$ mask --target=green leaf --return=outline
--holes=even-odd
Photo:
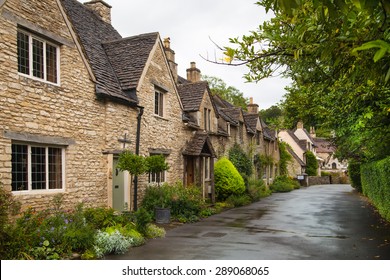
[[[383,58],[383,56],[389,51],[385,48],[382,48],[378,50],[375,54],[373,60],[374,58],[374,62],[376,62],[382,58]]]

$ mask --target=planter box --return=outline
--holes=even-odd
[[[170,222],[171,213],[170,212],[170,208],[156,208],[155,211],[155,219],[157,224],[169,224]]]

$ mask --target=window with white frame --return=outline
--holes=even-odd
[[[18,66],[18,72],[24,75],[56,84],[59,84],[59,46],[45,40],[22,30],[18,30],[17,35],[17,44]]]
[[[160,90],[156,89],[155,88],[155,93],[154,114],[159,116],[162,117],[164,116],[164,92]]]
[[[47,146],[14,143],[12,146],[12,191],[25,191],[48,190],[56,190],[64,188],[64,166],[65,152],[64,148]]]
[[[153,172],[149,173],[149,183],[157,183],[157,184],[166,182],[166,171],[163,171],[159,172]],[[156,155],[158,154],[151,154],[151,156]]]

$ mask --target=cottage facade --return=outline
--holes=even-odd
[[[207,83],[200,81],[200,71],[193,63],[187,72],[187,79],[178,76],[174,55],[169,39],[163,41],[157,32],[124,38],[111,26],[110,6],[104,1],[92,1],[82,4],[75,0],[50,0],[40,1],[2,0],[0,4],[0,119],[0,182],[21,201],[24,208],[30,206],[38,209],[47,208],[54,197],[59,194],[63,195],[64,206],[68,208],[82,202],[88,205],[113,207],[118,210],[135,209],[142,198],[146,186],[159,178],[167,182],[183,181],[185,185],[194,184],[201,186],[204,198],[215,199],[213,170],[216,159],[226,154],[236,142],[248,150],[271,155],[276,159],[277,143],[271,135],[264,141],[266,134],[256,112],[247,113],[221,100],[217,101],[211,94]],[[117,170],[118,155],[126,149],[144,156],[162,154],[171,168],[165,173],[140,176],[134,182],[129,174]],[[278,172],[273,161],[266,176],[267,181]]]

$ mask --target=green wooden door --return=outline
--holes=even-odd
[[[124,178],[124,173],[117,168],[118,159],[114,158],[113,165],[112,184],[112,188],[113,194],[112,192],[113,202],[113,208],[119,211],[123,211],[125,206],[125,202],[124,197],[125,197]]]

